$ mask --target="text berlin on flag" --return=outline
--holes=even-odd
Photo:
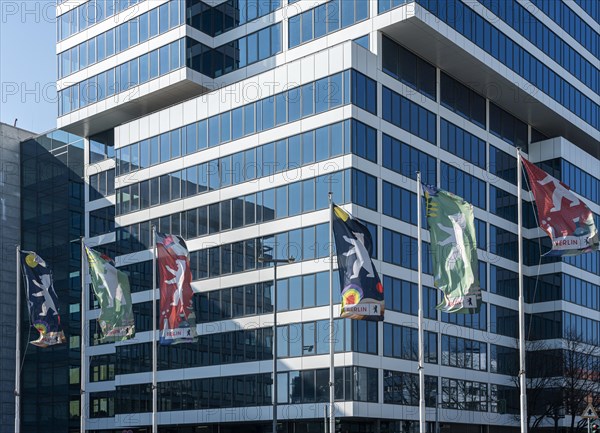
[[[340,207],[333,205],[333,232],[336,248],[342,300],[340,316],[353,319],[383,321],[385,311],[383,288],[379,277],[371,258],[373,246],[372,237],[367,227],[361,223]]]
[[[478,262],[473,210],[473,206],[461,198],[449,192],[431,186],[423,185],[423,189],[426,200],[426,213],[430,234],[430,247],[432,255],[434,279],[434,285],[443,292],[444,296],[440,304],[435,308],[447,313],[478,313],[482,301],[481,292],[478,276]]]
[[[195,314],[193,310],[193,293],[191,285],[192,277],[189,259],[189,253],[185,241],[179,236],[163,234],[156,232],[157,261],[159,270],[160,284],[160,343],[164,345],[194,342],[197,336]]]
[[[99,303],[101,312],[98,321],[103,335],[102,339],[106,342],[120,341],[132,338],[135,334],[135,329],[129,281],[127,275],[115,267],[111,259],[107,256],[85,246],[88,259],[92,288]]]
[[[550,237],[552,241],[552,249],[546,254],[551,255],[575,255],[598,250],[599,246],[598,231],[594,223],[593,214],[586,204],[573,193],[568,186],[528,161],[521,157],[524,166],[529,177],[531,190],[534,196],[538,213],[538,224]]]
[[[64,343],[66,341],[63,330],[62,331],[58,305],[58,299],[54,288],[52,272],[43,259],[34,252],[28,251],[21,251],[20,256],[22,273],[26,284],[28,306],[31,325],[37,329],[40,335],[38,339],[30,343],[40,347],[47,347],[53,345]]]

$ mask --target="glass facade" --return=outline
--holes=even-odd
[[[417,2],[430,12],[506,66],[597,130],[600,130],[600,106],[595,102],[598,98],[591,98],[571,84],[557,72],[553,70],[542,61],[527,51],[508,36],[499,30],[483,17],[470,8],[460,0],[452,0],[445,2],[439,2],[435,0],[418,0]],[[570,10],[563,2],[550,2],[564,9]],[[548,3],[540,0],[540,3]],[[598,44],[596,47],[596,58]],[[584,24],[583,29],[587,29]]]
[[[80,237],[84,232],[84,184],[83,179],[84,143],[82,138],[59,130],[27,140],[21,144],[21,207],[21,250],[34,251],[42,257],[52,270],[62,326],[67,342],[47,349],[28,344],[39,332],[30,325],[26,307],[23,312],[21,351],[23,359],[21,382],[21,429],[30,432],[78,432],[80,419],[80,332],[81,328],[80,307],[81,291],[80,268]]]
[[[61,77],[118,53],[183,26],[185,37],[60,91],[60,115],[70,113],[185,66],[222,85],[222,100],[204,95],[92,136],[86,142],[89,162],[101,170],[88,172],[86,230],[130,277],[139,341],[113,345],[101,342],[98,323],[90,320],[90,343],[93,347],[88,378],[96,387],[89,397],[89,418],[120,418],[151,411],[151,344],[152,314],[148,291],[152,284],[151,229],[182,236],[188,243],[194,290],[193,311],[200,335],[195,343],[159,348],[159,411],[165,415],[161,432],[234,431],[241,426],[255,433],[270,432],[270,407],[273,396],[281,406],[280,433],[320,431],[329,388],[328,354],[331,330],[336,341],[335,400],[353,403],[341,419],[342,431],[371,432],[377,419],[381,433],[414,433],[418,427],[409,413],[418,403],[417,342],[417,170],[423,181],[459,195],[474,205],[479,277],[483,301],[479,314],[444,314],[435,309],[443,296],[435,287],[429,238],[423,238],[426,403],[459,414],[455,420],[439,412],[450,432],[495,430],[498,414],[517,414],[513,377],[519,359],[513,341],[517,334],[517,150],[568,185],[598,211],[600,178],[580,151],[540,161],[540,141],[556,138],[555,129],[521,112],[515,101],[494,97],[482,82],[465,80],[480,72],[442,69],[449,56],[422,58],[420,42],[398,39],[394,27],[407,24],[386,21],[405,0],[378,0],[376,13],[364,0],[329,0],[316,5],[298,1],[236,0],[208,4],[199,0],[171,1],[121,21],[114,28],[59,54]],[[496,61],[563,106],[570,113],[598,130],[598,67],[589,56],[596,56],[597,32],[568,3],[535,1],[538,12],[515,1],[416,0],[426,11],[477,45]],[[523,201],[526,301],[535,312],[527,315],[528,338],[536,342],[564,338],[576,329],[584,342],[595,344],[600,336],[600,257],[596,254],[565,258],[547,257],[550,241],[537,230],[536,212],[525,181]],[[335,318],[334,330],[329,329],[328,194],[366,224],[373,238],[375,263],[385,289],[386,315],[383,323]],[[294,257],[296,263],[282,265],[275,298],[272,272],[256,259],[266,252],[277,258]],[[261,86],[260,97],[239,99],[233,84]],[[92,0],[116,12],[138,3]],[[287,80],[276,92],[263,93],[270,80]],[[593,18],[596,7],[585,0],[573,0]],[[276,388],[270,369],[274,354],[280,361]],[[334,304],[340,303],[339,279],[333,275]],[[466,416],[485,420],[483,425],[459,424]],[[72,34],[69,23],[65,38],[85,28],[78,17]],[[274,311],[280,312],[275,333],[269,322]],[[259,408],[263,413],[250,421],[243,417]],[[562,130],[578,129],[565,116]],[[511,418],[501,427],[508,432],[517,425]],[[347,37],[347,45],[327,46]],[[533,114],[544,102],[527,106]],[[379,405],[374,417],[367,404]],[[501,91],[523,90],[508,84]],[[563,39],[556,23],[571,37]],[[344,64],[321,64],[334,58]],[[521,35],[532,44],[518,44]],[[135,425],[135,433],[149,427]]]

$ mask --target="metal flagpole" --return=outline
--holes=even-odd
[[[416,173],[417,191],[417,235],[418,287],[418,361],[419,383],[419,433],[426,433],[425,379],[424,370],[424,362],[423,313],[422,278],[422,260],[421,217],[421,174],[418,170]]]
[[[526,358],[525,335],[525,311],[523,285],[523,261],[522,238],[522,165],[520,148],[517,148],[517,205],[518,219],[517,223],[518,235],[518,293],[519,321],[519,372],[520,394],[520,418],[521,433],[527,433],[527,406],[526,383]]]
[[[21,352],[20,348],[21,338],[21,312],[22,284],[20,253],[20,245],[16,245],[16,250],[16,307],[16,339],[15,374],[15,433],[20,433],[20,392],[21,388],[20,384],[21,358]]]
[[[277,433],[278,412],[277,403],[278,403],[277,396],[278,383],[277,382],[277,376],[278,372],[277,367],[277,352],[278,348],[277,333],[277,302],[278,298],[277,293],[278,289],[277,284],[277,271],[278,263],[275,259],[273,262],[274,269],[273,302],[274,306],[273,311],[273,342],[272,346],[273,354],[273,378],[272,405],[273,407],[272,433]]]
[[[156,294],[156,259],[157,255],[156,238],[156,227],[153,225],[152,230],[153,256],[152,261],[152,284],[151,288],[152,304],[152,332],[151,336],[152,340],[152,433],[158,433],[157,420],[157,342],[156,338],[157,320],[156,315],[157,311]]]
[[[80,349],[81,355],[80,378],[80,429],[82,433],[85,432],[86,413],[87,409],[86,398],[87,361],[86,356],[86,343],[88,338],[87,333],[87,325],[86,312],[89,304],[87,295],[89,290],[86,283],[85,272],[85,256],[86,254],[84,240],[84,236],[80,237],[81,257],[81,267],[80,271],[81,277],[81,336]]]
[[[329,433],[335,433],[335,388],[334,383],[335,379],[334,360],[334,352],[335,348],[334,343],[335,332],[334,327],[334,323],[333,288],[333,209],[332,192],[330,191],[328,195],[329,203],[329,265],[330,311],[329,323],[330,331],[330,368],[329,375],[330,397],[330,404]]]

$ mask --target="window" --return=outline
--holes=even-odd
[[[383,150],[382,161],[384,167],[410,178],[416,180],[416,171],[420,171],[423,181],[428,184],[437,184],[437,168],[436,159],[428,154],[399,141],[390,136],[383,134],[382,148]]]
[[[435,145],[437,140],[436,135],[436,115],[417,104],[400,95],[384,86],[383,89],[382,115],[383,119]]]
[[[485,129],[486,107],[485,98],[443,72],[441,73],[441,103],[446,107],[476,124]]]
[[[436,71],[435,67],[403,47],[391,39],[384,35],[382,39],[382,43],[383,71],[421,93],[434,100],[436,99]]]
[[[451,192],[461,197],[468,202],[483,209],[486,209],[486,183],[473,176],[446,163],[442,162],[440,167],[441,171],[441,188]]]

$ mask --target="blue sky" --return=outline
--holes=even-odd
[[[12,125],[18,117],[18,127],[39,133],[55,128],[57,109],[56,97],[55,0],[0,0],[0,84],[1,88],[0,113],[1,121]]]

